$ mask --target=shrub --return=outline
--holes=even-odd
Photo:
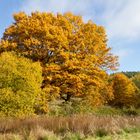
[[[93,107],[90,102],[87,102],[87,100],[83,100],[80,98],[72,98],[70,102],[63,102],[63,100],[59,100],[51,102],[49,102],[49,115],[61,116],[65,116],[75,114],[91,114],[93,111]]]
[[[34,113],[34,107],[37,102],[37,97],[41,92],[42,74],[42,70],[40,65],[38,62],[34,63],[31,61],[25,58],[18,56],[13,53],[11,53],[5,52],[0,55],[0,114],[4,115],[5,116],[19,116],[28,115]]]

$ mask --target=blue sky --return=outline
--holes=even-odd
[[[47,11],[56,13],[59,12],[63,13],[69,11],[70,11],[76,14],[83,16],[85,22],[89,20],[91,20],[97,24],[100,25],[104,26],[106,30],[108,38],[108,46],[112,48],[112,52],[117,55],[119,56],[119,58],[120,66],[119,71],[140,71],[140,15],[140,0],[0,0],[0,37],[2,37],[2,34],[7,27],[13,22],[13,18],[12,17],[13,13],[21,11],[24,11],[29,14],[33,11]]]

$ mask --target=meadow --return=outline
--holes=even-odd
[[[106,31],[104,27],[96,24],[92,21],[84,22],[82,17],[69,12],[63,14],[59,13],[55,14],[46,12],[33,12],[29,15],[24,12],[20,12],[13,15],[13,22],[10,26],[6,28],[0,41],[0,140],[95,140],[140,140],[140,72],[117,72],[119,65],[118,56],[114,55],[110,47],[108,47]]]
[[[122,115],[110,115],[111,109],[104,108],[104,114],[101,109],[95,112],[97,113],[91,114],[82,114],[62,116],[34,116],[26,118],[1,118],[0,121],[0,140],[134,140],[139,140],[140,138],[140,116],[138,115],[125,115],[123,110]]]

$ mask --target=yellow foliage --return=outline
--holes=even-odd
[[[39,94],[41,94],[41,86],[43,78],[42,77],[42,69],[39,63],[38,62],[34,63],[27,59],[16,55],[12,53],[5,52],[0,55],[0,114],[2,114],[6,116],[25,116],[29,115],[34,114],[34,109],[35,105],[37,105]]]
[[[112,101],[114,99],[113,90],[111,83],[109,81],[109,76],[107,74],[103,74],[105,75],[102,75],[102,81],[101,78],[97,87],[95,86],[91,86],[87,88],[85,92],[87,93],[87,96],[85,96],[85,99],[88,100],[89,103],[93,106],[98,106],[108,104],[108,102]]]
[[[128,77],[121,73],[119,73],[112,76],[112,83],[114,96],[114,100],[112,100],[111,104],[117,106],[121,107],[124,106],[130,107],[128,106],[134,106],[136,103],[136,97],[138,90],[138,89],[135,85]]]
[[[106,70],[114,70],[118,66],[117,57],[112,55],[110,52],[110,48],[107,47],[107,39],[104,27],[96,25],[96,24],[90,21],[86,23],[83,22],[82,17],[73,15],[72,13],[58,14],[34,12],[30,15],[21,12],[14,15],[14,23],[9,27],[5,31],[1,42],[0,47],[1,52],[7,50],[13,50],[35,61],[40,61],[43,68],[43,74],[44,80],[42,84],[42,88],[52,87],[54,94],[59,92],[60,97],[66,100],[69,100],[71,96],[80,96],[86,93],[86,89],[91,86],[96,87],[97,89],[101,87],[103,82],[99,82],[104,80],[103,79]],[[14,42],[14,48],[11,47]]]

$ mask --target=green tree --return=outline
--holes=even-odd
[[[34,63],[27,59],[16,55],[13,53],[9,53],[5,52],[0,55],[0,113],[1,115],[12,116],[21,116],[33,114],[35,110],[34,109],[35,105],[37,105],[38,101],[39,94],[41,93],[42,75],[42,67],[41,67],[39,62]]]

